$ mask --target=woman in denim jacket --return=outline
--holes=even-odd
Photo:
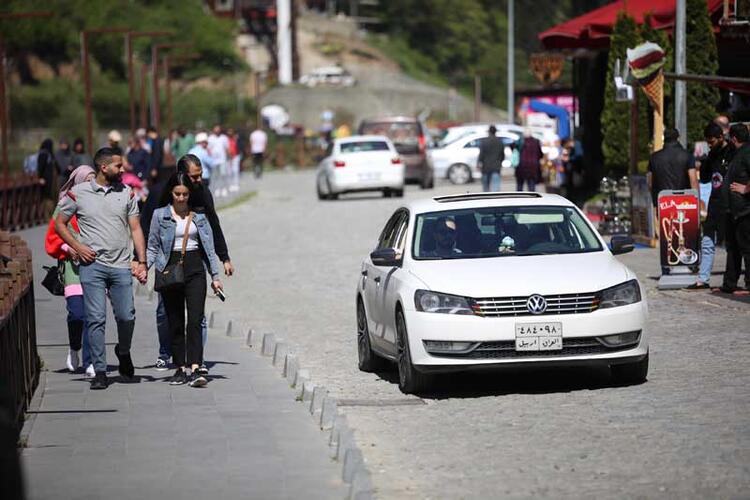
[[[185,245],[186,252],[183,260],[184,284],[172,289],[162,291],[172,342],[172,357],[177,369],[170,380],[171,385],[187,384],[193,387],[206,386],[207,379],[197,372],[203,357],[201,322],[204,314],[206,295],[206,270],[211,275],[212,281],[211,285],[215,293],[223,289],[219,276],[219,260],[215,251],[211,227],[205,215],[191,212],[188,203],[192,184],[187,174],[179,172],[171,177],[163,191],[160,207],[154,211],[151,223],[147,248],[147,267],[155,266],[157,274],[180,260],[186,228],[189,221],[188,236]],[[185,324],[185,313],[187,309],[187,324]]]

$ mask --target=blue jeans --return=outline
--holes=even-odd
[[[95,262],[88,265],[82,265],[79,270],[81,283],[83,287],[84,307],[92,361],[96,372],[107,372],[105,337],[106,315],[106,293],[109,289],[110,298],[117,326],[118,336],[118,353],[127,354],[130,350],[135,320],[135,313],[132,286],[132,275],[129,268],[115,268]]]
[[[67,318],[71,349],[75,350],[82,349],[82,362],[84,369],[91,364],[91,359],[88,335],[85,323],[85,315],[84,300],[82,295],[74,295],[66,298],[66,304],[68,313]]]
[[[159,292],[158,295],[158,302],[156,312],[156,318],[159,346],[159,358],[167,360],[171,357],[171,334],[169,329],[166,311],[162,296]],[[205,347],[207,340],[207,321],[205,315],[204,315],[201,322],[202,330],[202,338],[203,346]]]
[[[501,180],[500,173],[495,171],[495,172],[482,173],[482,184],[484,193],[489,191],[496,192],[500,190],[500,184]]]
[[[708,236],[703,236],[701,244],[701,260],[699,268],[699,274],[698,278],[701,283],[709,283],[715,254],[715,242]]]

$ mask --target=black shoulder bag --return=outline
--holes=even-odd
[[[178,262],[167,266],[160,272],[157,270],[155,275],[154,290],[158,292],[165,292],[183,287],[185,282],[183,264],[187,246],[189,232],[194,213],[190,212],[187,219],[185,229],[183,236],[181,252]]]
[[[64,261],[60,260],[56,266],[42,266],[46,270],[46,274],[42,281],[42,285],[53,295],[58,296],[64,296],[64,281],[63,277],[64,271]]]

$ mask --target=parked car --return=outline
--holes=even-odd
[[[368,119],[361,121],[358,130],[359,134],[371,134],[384,135],[390,138],[397,150],[405,165],[405,174],[406,182],[418,182],[423,189],[434,188],[434,179],[432,169],[427,155],[428,137],[426,127],[416,118],[397,116]]]
[[[311,87],[322,85],[340,86],[349,87],[355,85],[356,79],[350,73],[340,66],[328,66],[314,69],[313,71],[300,77],[299,83]]]
[[[500,123],[496,123],[495,126],[499,134],[514,135],[520,140],[523,136],[524,132],[526,128],[532,133],[530,134],[541,142],[543,153],[548,154],[550,159],[556,158],[557,152],[556,144],[559,144],[559,136],[551,130],[539,127],[527,127],[514,124]],[[439,142],[438,146],[443,147],[457,140],[472,134],[479,133],[487,133],[490,123],[472,123],[448,128],[446,133]]]
[[[376,135],[363,135],[337,139],[332,143],[318,167],[316,178],[316,190],[319,199],[336,199],[341,194],[345,193],[369,191],[382,191],[385,197],[395,196],[402,197],[404,190],[404,165],[395,147],[388,137]]]
[[[454,195],[414,201],[396,210],[383,227],[375,249],[362,263],[355,296],[359,369],[366,371],[382,369],[386,360],[397,363],[400,389],[407,393],[424,391],[432,383],[431,374],[461,370],[527,366],[542,368],[572,365],[609,367],[616,383],[641,383],[647,378],[649,356],[646,295],[634,273],[613,256],[633,250],[633,241],[625,236],[614,236],[609,247],[576,205],[557,195],[507,192]]]
[[[481,178],[481,172],[478,166],[479,147],[481,140],[487,137],[487,131],[470,134],[454,141],[443,147],[427,150],[434,170],[435,179],[447,178],[451,183],[460,185]],[[500,133],[496,135],[503,141],[505,148],[505,158],[502,164],[504,168],[511,167],[511,145],[517,141],[516,135]]]

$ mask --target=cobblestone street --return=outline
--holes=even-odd
[[[400,393],[395,371],[368,375],[357,370],[354,294],[362,259],[371,251],[384,222],[401,200],[356,195],[331,203],[315,199],[313,172],[270,174],[262,180],[257,198],[221,214],[238,273],[227,282],[227,301],[220,309],[262,332],[272,332],[288,341],[316,382],[340,400],[372,474],[378,498],[603,497],[728,498],[746,496],[750,482],[750,366],[745,360],[750,350],[750,307],[745,303],[700,292],[656,291],[657,253],[653,250],[639,249],[622,257],[647,287],[650,310],[651,365],[648,382],[640,386],[611,387],[607,370],[521,371],[439,377],[435,391],[422,399]],[[459,192],[459,188],[441,184],[432,192],[409,186],[407,198]],[[503,189],[509,189],[513,179],[503,179]],[[723,253],[713,270],[723,269]]]

